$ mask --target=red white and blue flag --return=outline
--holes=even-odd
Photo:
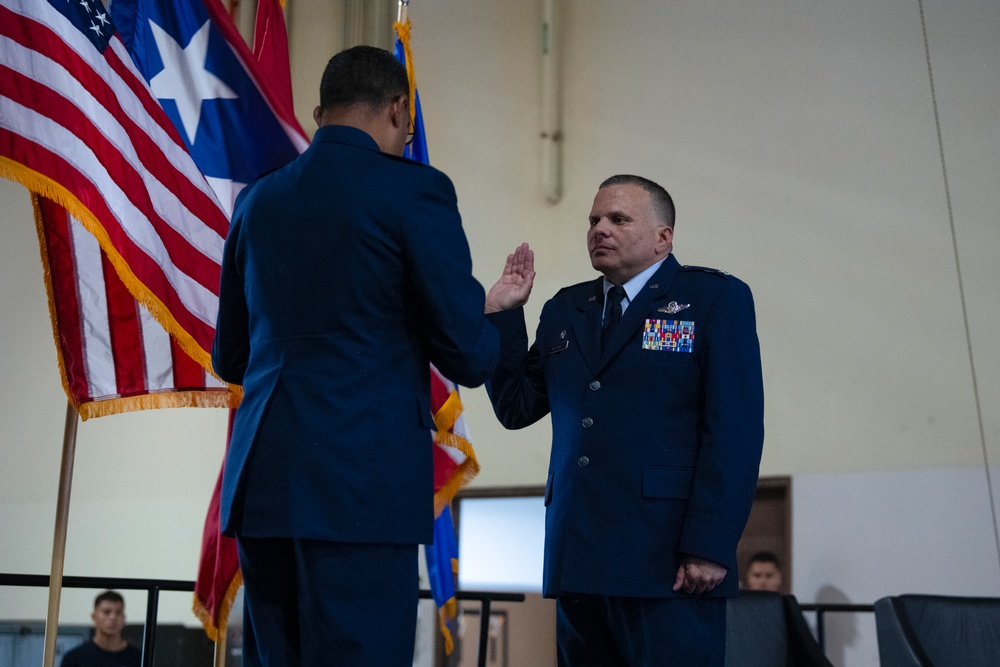
[[[67,394],[83,418],[136,409],[178,406],[234,406],[234,394],[210,374],[222,250],[233,203],[240,189],[259,174],[291,160],[308,145],[283,89],[276,95],[219,0],[116,0],[109,9],[99,0],[0,0],[0,174],[24,184],[33,194],[59,359]],[[225,598],[208,589],[239,580],[234,550],[219,542],[216,528],[207,525],[205,543],[215,564],[199,572],[206,623],[209,634],[229,610]],[[272,24],[284,39],[283,22]]]
[[[217,306],[219,264],[233,199],[245,182],[295,156],[308,142],[290,113],[275,106],[254,69],[254,59],[218,0],[171,2],[118,0],[109,11],[100,0],[0,0],[0,174],[24,184],[34,194],[60,364],[68,396],[83,418],[133,409],[189,405],[232,406],[233,395],[208,373]]]

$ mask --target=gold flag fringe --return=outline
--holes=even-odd
[[[453,595],[439,610],[439,616],[441,631],[444,637],[446,654],[450,655],[454,648],[454,641],[450,629],[447,624],[448,620],[457,617],[457,600]],[[457,558],[451,558],[451,565],[453,576],[458,576],[459,563]]]
[[[43,269],[43,276],[46,289],[50,319],[62,385],[69,401],[79,414],[81,406],[76,402],[70,389],[61,345],[59,339],[58,311],[57,311],[54,297],[46,236],[44,231],[38,194],[29,190],[32,203]],[[4,164],[0,162],[0,170]]]
[[[442,406],[434,415],[434,419],[437,430],[434,435],[434,441],[439,445],[455,448],[466,456],[466,460],[459,464],[454,475],[444,486],[435,493],[434,502],[435,517],[439,516],[445,507],[449,505],[458,491],[478,475],[480,467],[471,443],[463,437],[450,432],[463,410],[463,406],[457,390],[453,390]]]
[[[195,407],[202,408],[236,408],[239,402],[238,395],[221,388],[217,390],[202,390],[172,391],[160,393],[150,393],[128,397],[119,397],[82,403],[78,408],[82,421],[92,417],[99,417],[136,411],[165,408]]]
[[[456,493],[473,479],[481,470],[471,443],[465,438],[456,434],[451,431],[464,409],[457,390],[452,390],[449,396],[434,415],[436,430],[434,436],[435,444],[456,448],[465,455],[466,459],[459,465],[449,481],[434,494],[434,512],[435,518],[439,517],[444,508],[450,505]],[[448,625],[449,621],[457,616],[457,601],[453,595],[438,610],[440,631],[444,640],[446,654],[450,656],[454,649],[454,639]],[[453,576],[458,575],[458,560],[452,557],[451,564]]]
[[[394,22],[393,26],[400,41],[404,49],[405,61],[405,65],[409,83],[409,89],[408,102],[410,118],[411,123],[415,123],[416,105],[416,87],[412,53],[410,43],[411,22],[408,18],[404,23],[398,22]]]
[[[450,655],[454,649],[454,640],[447,622],[457,616],[457,602],[455,596],[448,600],[438,610],[440,630],[443,636],[445,644],[445,651],[447,655]]]
[[[243,583],[241,573],[239,569],[231,582],[220,604],[218,624],[211,614],[197,597],[197,593],[194,593],[192,610],[195,615],[202,623],[206,633],[210,640],[217,643],[225,637],[230,613],[237,594]]]

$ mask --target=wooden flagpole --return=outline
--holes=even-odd
[[[55,654],[61,596],[71,490],[75,452],[78,418],[78,413],[72,404],[68,402],[65,423],[53,543],[52,559],[49,583],[48,613],[46,623],[43,662],[44,667],[55,667]]]
[[[227,634],[224,630],[220,628],[219,636],[215,644],[214,663],[214,667],[225,667],[227,643]]]

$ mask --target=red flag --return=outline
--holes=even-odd
[[[202,623],[209,638],[216,642],[224,639],[229,615],[233,602],[242,582],[235,539],[222,535],[220,528],[220,502],[222,479],[221,469],[209,504],[203,534],[198,573],[195,584],[193,610]],[[227,449],[231,433],[235,410],[231,410],[227,435]]]
[[[268,82],[274,95],[275,103],[281,105],[288,116],[293,116],[293,103],[287,35],[283,11],[285,0],[258,0],[252,51],[257,60],[261,74]]]

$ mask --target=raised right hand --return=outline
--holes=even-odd
[[[533,252],[526,243],[522,243],[508,257],[502,275],[489,291],[486,296],[485,309],[486,313],[496,312],[522,306],[528,301],[535,277]]]

